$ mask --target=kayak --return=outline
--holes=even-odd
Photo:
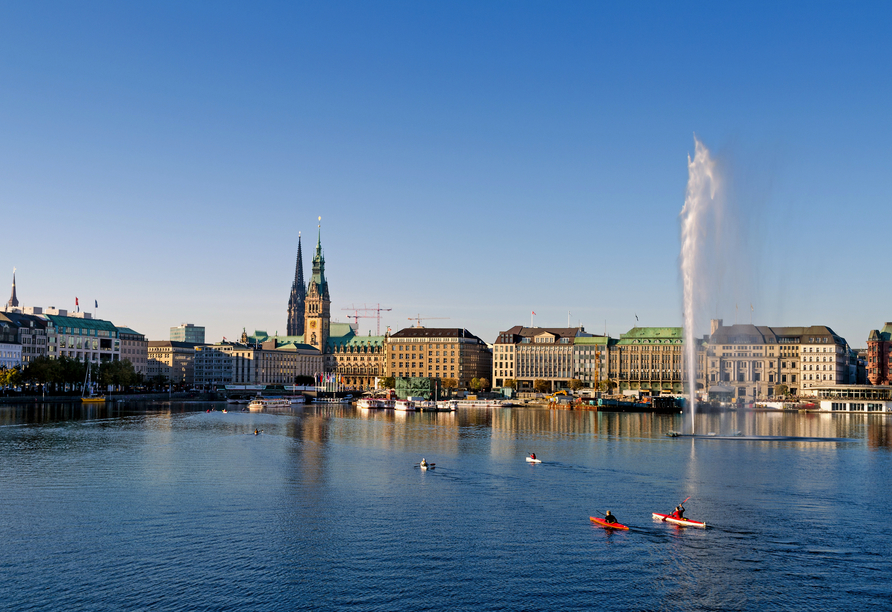
[[[707,527],[706,523],[685,518],[679,519],[667,514],[653,513],[652,518],[682,526],[688,526],[692,527],[705,528]]]
[[[526,460],[527,462],[532,463],[541,463],[541,460],[539,459],[534,459],[528,456],[527,455]]]
[[[604,519],[596,517],[590,517],[590,521],[595,524],[601,527],[609,529],[625,530],[629,530],[629,527],[618,523],[607,523]]]

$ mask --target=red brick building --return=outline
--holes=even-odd
[[[890,385],[890,366],[892,366],[892,322],[887,322],[881,330],[872,330],[869,335],[868,340],[867,373],[870,384],[875,385]]]

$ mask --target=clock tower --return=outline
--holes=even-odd
[[[312,275],[308,284],[305,301],[305,315],[304,338],[305,343],[315,347],[324,354],[329,335],[330,325],[330,298],[328,285],[324,275],[324,260],[321,247],[321,223],[315,253],[312,262]]]

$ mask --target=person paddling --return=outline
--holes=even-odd
[[[618,521],[615,516],[615,515],[612,514],[610,510],[608,510],[605,515],[604,522],[611,524],[614,524],[618,522]]]
[[[530,456],[530,458],[534,460],[536,459],[536,455],[535,453],[531,453]]]
[[[423,458],[421,461],[420,465],[422,468],[426,468],[428,465],[425,459]]]

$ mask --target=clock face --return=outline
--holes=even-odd
[[[317,324],[316,320],[311,320],[310,322],[310,326],[311,328],[315,328]]]

